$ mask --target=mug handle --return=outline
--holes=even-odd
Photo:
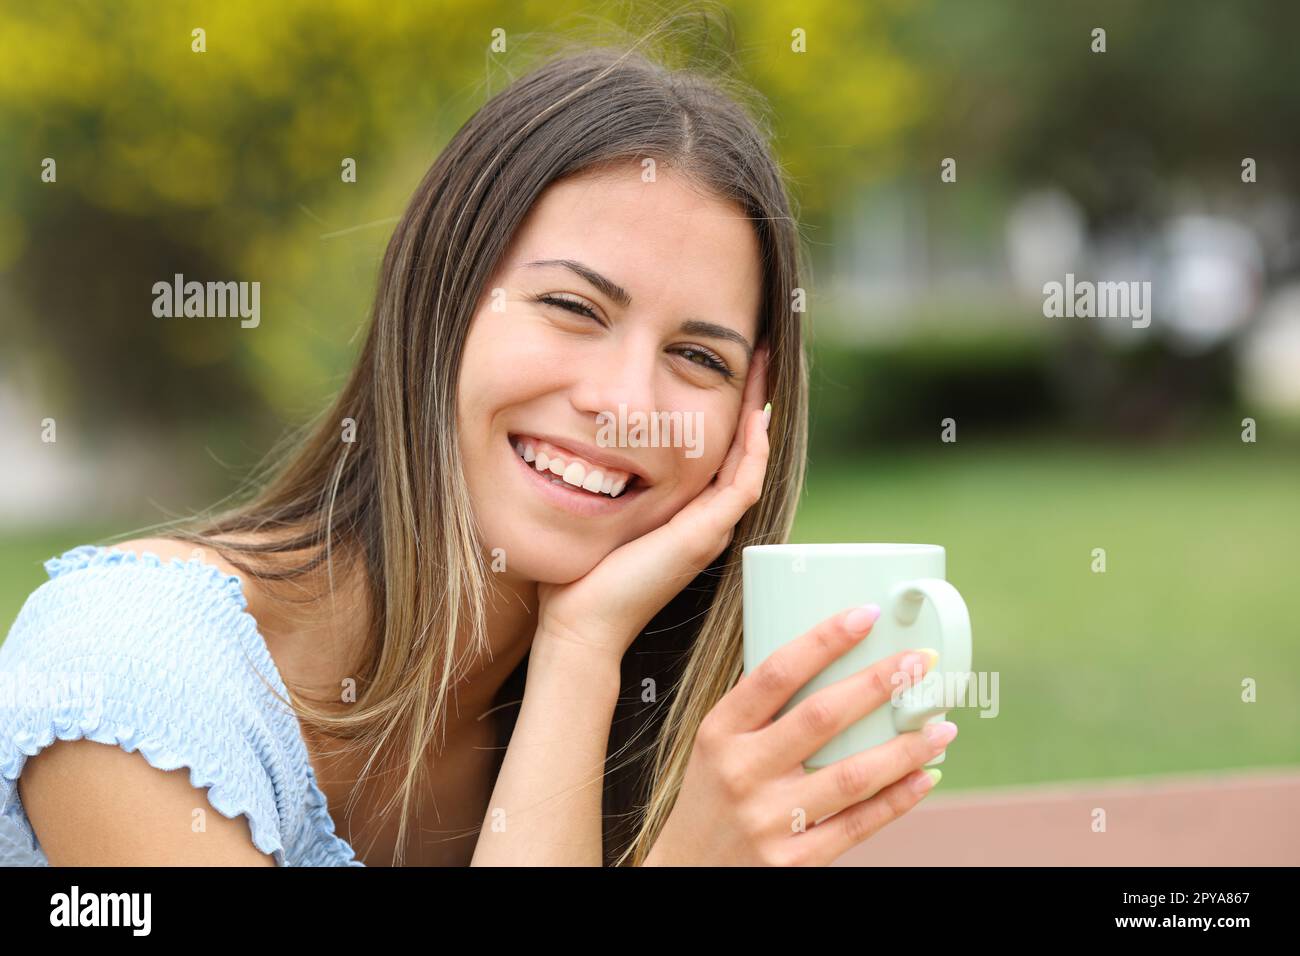
[[[906,627],[915,623],[926,598],[930,600],[938,612],[940,631],[940,657],[934,668],[918,683],[900,694],[900,703],[894,707],[893,719],[895,728],[899,733],[917,730],[932,720],[942,719],[947,708],[943,698],[943,672],[958,674],[954,688],[958,696],[963,696],[970,673],[972,646],[969,612],[959,592],[946,580],[939,578],[927,578],[907,581],[896,586],[890,596],[889,602],[898,623]],[[940,754],[931,763],[941,762],[944,755]]]

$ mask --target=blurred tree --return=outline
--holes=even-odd
[[[338,384],[368,311],[379,258],[396,217],[441,144],[487,98],[529,67],[557,40],[588,37],[594,43],[636,36],[659,16],[686,10],[666,49],[650,50],[675,64],[733,62],[768,101],[782,161],[791,171],[806,218],[820,215],[880,161],[914,111],[919,75],[891,49],[888,27],[910,4],[856,5],[824,0],[736,5],[734,51],[712,35],[725,5],[666,3],[633,10],[567,1],[521,4],[507,0],[450,0],[377,6],[365,0],[191,3],[81,1],[39,5],[5,1],[0,9],[0,281],[8,286],[5,335],[67,399],[79,395],[86,414],[178,422],[220,410],[238,418],[265,404],[277,415],[307,415]],[[178,272],[190,279],[261,281],[262,322],[256,329],[151,316],[151,285]],[[57,162],[57,182],[40,181],[45,157]],[[340,174],[345,157],[356,162],[356,183],[345,183]],[[506,52],[490,50],[493,28],[505,30]],[[805,31],[807,53],[792,48],[796,30]],[[193,50],[195,29],[203,29],[204,53]]]
[[[968,181],[1009,183],[1022,190],[1044,183],[1063,188],[1083,206],[1095,227],[1149,220],[1165,210],[1175,187],[1188,179],[1240,187],[1241,159],[1254,156],[1273,190],[1295,193],[1300,152],[1300,62],[1294,55],[1294,37],[1300,29],[1300,6],[1289,0],[1248,0],[1227,4],[1211,0],[1161,0],[1136,4],[1122,0],[1074,4],[938,0],[925,6],[897,35],[899,49],[911,60],[925,64],[926,101],[911,149],[922,156],[961,156]],[[1093,52],[1092,30],[1105,29],[1106,52]]]

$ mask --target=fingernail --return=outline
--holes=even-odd
[[[931,648],[922,648],[907,654],[900,663],[900,671],[909,675],[923,676],[931,670],[939,655],[937,651]]]
[[[942,777],[942,771],[936,768],[927,768],[921,777],[917,779],[913,785],[918,793],[925,793],[929,791],[939,782]]]
[[[765,432],[770,424],[772,405],[770,401],[766,403],[764,410],[763,425]]]
[[[849,631],[856,634],[864,634],[878,618],[881,612],[880,606],[874,604],[866,604],[848,613],[843,622]]]
[[[958,730],[957,725],[950,721],[943,721],[926,724],[923,729],[928,740],[935,746],[941,748],[949,743],[957,736]]]

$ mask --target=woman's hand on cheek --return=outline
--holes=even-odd
[[[770,450],[764,414],[768,352],[763,345],[756,351],[742,398],[740,415],[732,445],[718,473],[706,488],[665,524],[613,551],[583,577],[565,585],[539,584],[539,622],[534,644],[545,642],[576,645],[583,653],[603,656],[617,664],[635,638],[651,619],[730,544],[737,522],[761,494]]]

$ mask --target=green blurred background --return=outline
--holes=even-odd
[[[948,547],[950,575],[972,609],[978,670],[999,672],[999,716],[956,711],[963,734],[945,762],[945,788],[1300,763],[1300,617],[1292,600],[1300,532],[1300,66],[1293,52],[1300,8],[1282,1],[1063,4],[801,0],[684,6],[696,12],[657,54],[674,65],[730,63],[766,101],[780,159],[789,174],[811,260],[812,450],[795,540],[925,541]],[[61,3],[37,6],[0,2],[0,394],[0,630],[5,632],[53,554],[197,509],[230,492],[287,427],[310,416],[340,383],[357,348],[389,230],[437,150],[483,101],[563,41],[618,41],[681,6],[534,2]],[[174,275],[261,281],[261,325],[154,319],[151,285]],[[1044,318],[1042,284],[1077,278],[1152,281],[1154,321]],[[730,53],[713,25],[725,13],[735,25]],[[340,179],[345,157],[357,161],[357,182]],[[43,419],[56,420],[57,442],[41,441]],[[945,418],[956,421],[957,442],[939,440]],[[193,28],[206,30],[206,52],[191,51]],[[1093,549],[1106,549],[1106,572],[1093,572]],[[1257,682],[1257,702],[1241,701],[1245,679]],[[55,182],[40,178],[46,157],[57,162]],[[940,178],[946,158],[956,160],[956,182]],[[1242,441],[1243,419],[1254,421],[1258,441]],[[492,50],[493,29],[505,30],[506,51]]]

